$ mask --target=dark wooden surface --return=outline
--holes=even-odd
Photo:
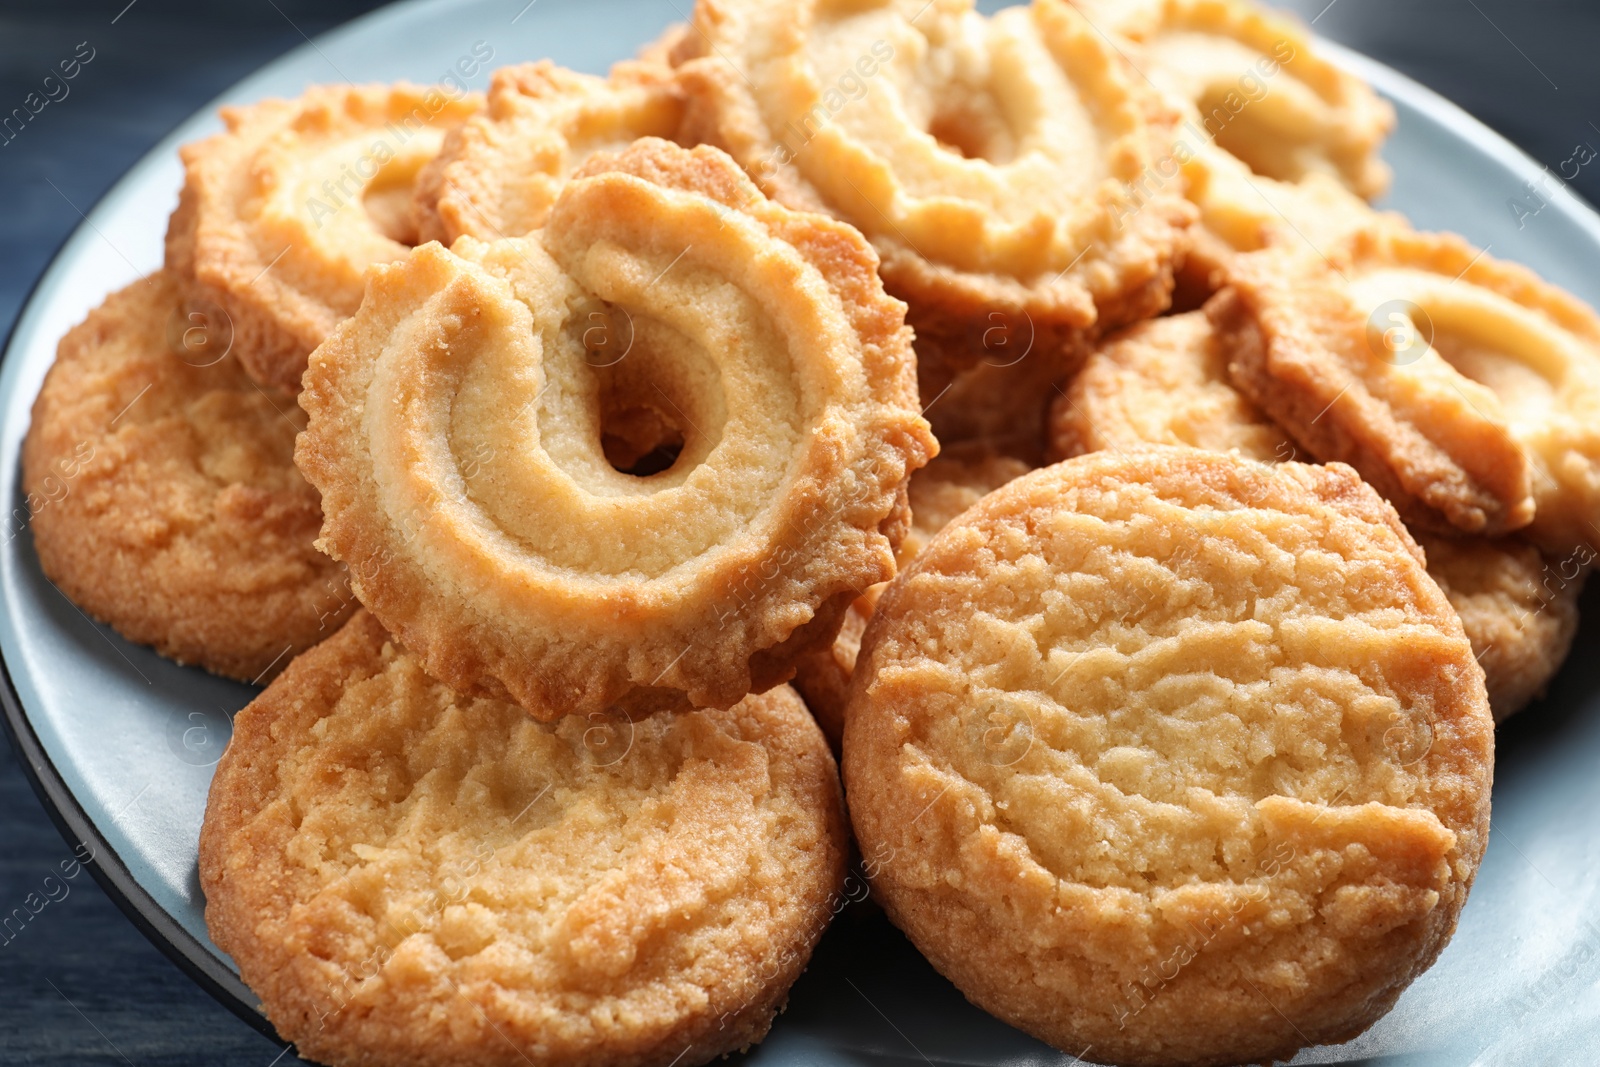
[[[377,5],[356,0],[241,0],[225,3],[148,0],[77,3],[0,0],[0,113],[8,112],[84,40],[96,51],[63,100],[50,105],[0,151],[0,322],[9,327],[32,283],[80,217],[159,137],[228,85],[303,40]],[[57,898],[0,951],[0,1064],[99,1065],[271,1065],[279,1049],[211,1000],[149,944],[84,873],[50,892]],[[1299,0],[1286,4],[1316,21],[1317,30],[1404,71],[1459,103],[1554,170],[1584,141],[1600,148],[1600,70],[1592,55],[1600,40],[1600,5],[1588,0]],[[0,914],[21,905],[71,854],[34,796],[8,747],[0,745]],[[1592,202],[1600,199],[1600,167],[1590,166],[1572,184]]]

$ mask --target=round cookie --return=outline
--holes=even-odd
[[[296,459],[324,496],[323,546],[350,564],[356,595],[435,675],[462,689],[510,699],[539,715],[730,705],[793,676],[795,659],[832,642],[848,606],[866,588],[895,574],[893,553],[904,533],[906,479],[938,449],[919,413],[904,305],[883,295],[871,250],[854,230],[768,202],[725,154],[643,138],[620,155],[597,157],[561,190],[546,227],[529,237],[484,244],[464,237],[449,251],[433,243],[373,273],[362,309],[316,351],[300,401],[311,416]],[[667,445],[669,429],[679,446],[664,467],[637,463]],[[635,431],[659,428],[660,449]]]
[[[462,697],[433,679],[363,611],[332,639],[303,655],[239,717],[211,788],[199,850],[210,935],[233,959],[280,1034],[320,1063],[420,1067],[467,1063],[491,1067],[690,1067],[761,1040],[828,922],[844,873],[846,836],[835,766],[822,736],[791,689],[779,688],[722,711],[697,711],[630,724],[624,719],[570,717],[548,725],[503,702]]]
[[[682,122],[683,103],[671,70],[662,63],[635,61],[617,64],[606,79],[570,71],[546,60],[498,69],[492,77],[485,108],[449,133],[437,157],[423,168],[416,183],[414,204],[420,243],[433,239],[448,245],[464,234],[486,240],[523,236],[543,226],[562,184],[595,152],[620,150],[642,135],[672,139]]]
[[[321,516],[318,496],[292,464],[295,436],[304,419],[291,397],[267,395],[242,372],[226,317],[215,308],[185,303],[172,276],[163,270],[116,292],[65,336],[33,407],[32,424],[22,450],[22,477],[36,550],[44,573],[72,602],[134,642],[149,644],[172,659],[245,681],[258,681],[334,630],[354,604],[343,567],[314,548]]]
[[[1033,469],[1033,465],[1004,453],[987,442],[975,441],[948,446],[925,467],[912,475],[909,485],[911,525],[897,553],[898,566],[906,567],[939,530],[990,492]],[[853,602],[832,645],[809,652],[798,661],[793,683],[833,746],[837,747],[842,739],[845,702],[862,635],[884,584],[872,586]]]
[[[969,998],[998,1017],[1086,1060],[1134,1065],[1229,1064],[1287,1058],[1304,1045],[1349,1040],[1386,1012],[1450,939],[1487,840],[1494,734],[1481,675],[1457,619],[1392,510],[1346,466],[1266,465],[1230,455],[1175,447],[1083,456],[1014,480],[944,529],[883,595],[863,640],[846,719],[844,766],[850,813],[863,855],[883,856],[874,886],[890,917]]]
[[[760,0],[703,0],[695,5],[693,27],[674,51],[688,104],[684,136],[728,150],[769,195],[793,207],[830,213],[860,229],[878,249],[886,289],[908,303],[922,359],[964,368],[983,357],[981,339],[996,319],[1037,336],[1039,352],[1070,349],[1092,334],[1157,313],[1168,304],[1177,245],[1193,214],[1178,183],[1153,177],[1173,133],[1173,115],[1110,39],[1094,30],[1065,0],[1039,0],[984,17],[969,0],[810,0],[785,6]]]
[[[1226,350],[1202,312],[1150,321],[1121,333],[1096,350],[1052,412],[1052,457],[1059,460],[1103,449],[1125,449],[1151,445],[1186,445],[1271,463],[1294,459],[1300,453],[1290,438],[1228,382]],[[1577,600],[1594,553],[1579,553],[1559,562],[1549,561],[1519,536],[1494,539],[1444,537],[1420,534],[1430,573],[1456,609],[1485,677],[1491,708],[1498,723],[1542,693],[1568,655],[1577,622]]]
[[[310,352],[361,303],[367,266],[399,259],[417,240],[411,189],[420,169],[439,152],[447,128],[469,117],[482,101],[478,94],[447,95],[442,89],[399,84],[392,86],[315,86],[294,100],[270,99],[248,106],[221,109],[227,132],[181,147],[186,180],[166,237],[166,264],[192,298],[217,304],[231,317],[240,362],[256,381],[270,387],[297,391]]]

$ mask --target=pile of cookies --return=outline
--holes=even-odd
[[[1141,1065],[1263,1062],[1355,1036],[1384,1014],[1451,937],[1487,841],[1494,723],[1538,697],[1567,654],[1600,520],[1600,317],[1526,271],[1367,206],[1389,180],[1378,153],[1394,116],[1367,86],[1318,57],[1304,29],[1243,0],[1036,0],[985,18],[966,0],[699,0],[692,18],[602,78],[539,62],[497,70],[486,96],[409,86],[324,88],[225,112],[226,132],[183,149],[186,179],[161,271],[113,295],[65,338],[35,406],[23,467],[41,568],[84,611],[172,658],[267,687],[243,712],[212,785],[199,854],[209,927],[282,1035],[325,1064],[695,1065],[761,1041],[835,913],[852,847],[888,916],[977,1006],[1086,1061]]]

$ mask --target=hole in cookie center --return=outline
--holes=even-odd
[[[411,197],[409,188],[377,190],[369,189],[363,199],[365,211],[379,233],[393,241],[411,247],[416,246],[418,234],[411,212]]]
[[[619,473],[644,478],[674,469],[696,430],[697,387],[667,350],[672,347],[671,338],[649,321],[637,322],[623,310],[610,308],[592,317],[584,336],[585,359],[595,371],[598,387],[600,447],[607,463]]]
[[[362,206],[373,227],[383,236],[408,247],[414,247],[418,242],[418,234],[412,204],[416,174],[419,168],[412,161],[397,159],[383,165],[362,190]]]
[[[618,472],[638,477],[646,477],[669,470],[681,455],[685,442],[683,431],[658,408],[640,405],[623,406],[608,410],[602,400],[601,447],[607,461]]]
[[[967,89],[940,102],[929,123],[927,132],[945,149],[966,159],[979,159],[998,165],[1009,162],[1015,156],[1015,137],[993,95],[980,89]]]

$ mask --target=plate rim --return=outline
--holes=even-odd
[[[226,963],[194,937],[140,884],[97,828],[40,743],[22,705],[11,676],[10,664],[0,655],[0,697],[5,732],[19,764],[34,793],[65,843],[73,849],[86,844],[92,849],[92,858],[83,864],[98,885],[139,932],[200,987],[254,1029],[282,1048],[289,1048],[257,1006],[258,999]]]
[[[283,1051],[291,1050],[258,1005],[259,1001],[230,965],[198,940],[139,883],[94,824],[38,738],[12,678],[12,666],[0,648],[0,719],[22,772],[55,828],[69,847],[87,844],[93,849],[93,860],[84,864],[95,881],[127,919],[159,951],[208,994]],[[215,110],[237,90],[268,68],[311,53],[321,54],[320,45],[363,29],[370,22],[410,16],[453,6],[453,0],[394,0],[330,28],[250,70],[172,126],[110,184],[56,246],[24,294],[0,344],[0,366],[11,358],[20,328],[27,322],[42,286],[50,279],[65,253],[93,223],[94,213],[120,190],[132,174],[162,157],[179,129]],[[1310,33],[1316,52],[1334,65],[1363,79],[1383,96],[1402,101],[1519,176],[1540,175],[1549,171],[1538,160],[1480,119],[1439,92],[1386,63],[1314,32]],[[1569,183],[1559,182],[1567,202],[1559,205],[1600,250],[1600,211]]]

